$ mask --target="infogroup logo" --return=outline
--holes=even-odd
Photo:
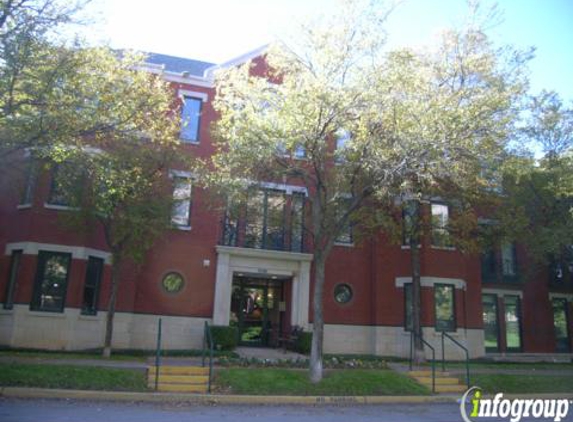
[[[562,421],[568,414],[571,401],[567,399],[503,399],[503,393],[498,393],[494,395],[493,399],[484,399],[481,388],[474,386],[467,390],[462,397],[460,405],[460,412],[464,422],[474,422],[479,420],[479,418],[509,418],[509,422],[518,422],[523,418],[532,418],[550,420],[557,422]]]

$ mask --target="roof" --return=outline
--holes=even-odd
[[[182,73],[187,72],[191,75],[203,77],[205,70],[215,65],[214,63],[205,62],[196,60],[178,57],[155,53],[147,53],[146,63],[158,65],[163,65],[165,71],[177,73]]]

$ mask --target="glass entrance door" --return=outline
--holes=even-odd
[[[258,346],[265,347],[274,346],[278,337],[281,326],[281,314],[279,305],[283,298],[282,282],[273,280],[242,277],[235,277],[232,294],[231,319],[237,323],[239,334],[239,344],[247,346]]]

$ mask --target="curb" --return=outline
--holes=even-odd
[[[174,393],[122,392],[104,391],[53,389],[14,387],[0,387],[0,397],[12,398],[41,399],[64,399],[145,402],[155,403],[170,402],[184,402],[209,405],[219,404],[226,405],[351,405],[392,404],[396,403],[411,404],[436,403],[455,403],[459,400],[459,396],[320,396],[272,396],[197,394]]]

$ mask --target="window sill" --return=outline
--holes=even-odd
[[[410,245],[401,245],[401,249],[404,250],[409,250],[411,249]],[[421,250],[422,246],[423,245],[419,244],[417,246],[419,250],[420,248]]]
[[[53,318],[65,319],[66,317],[65,313],[62,311],[63,312],[57,311],[50,311],[30,310],[29,313],[30,316],[44,317]]]
[[[63,205],[58,205],[54,204],[44,203],[44,208],[48,209],[66,211],[77,211],[80,209],[76,207],[74,207]]]
[[[29,209],[32,208],[32,204],[30,203],[25,203],[27,204],[23,204],[17,205],[16,209],[17,208],[19,210]]]
[[[448,251],[456,251],[456,249],[455,247],[441,246],[436,246],[432,245],[431,248],[431,249],[435,250]]]
[[[354,248],[356,244],[352,243],[338,242],[334,242],[334,246],[345,247],[350,248]]]
[[[180,225],[173,225],[172,228],[173,230],[186,231],[191,231],[192,227],[189,225],[190,226]]]
[[[184,145],[200,145],[200,141],[188,140],[189,139],[179,138],[179,142]]]

